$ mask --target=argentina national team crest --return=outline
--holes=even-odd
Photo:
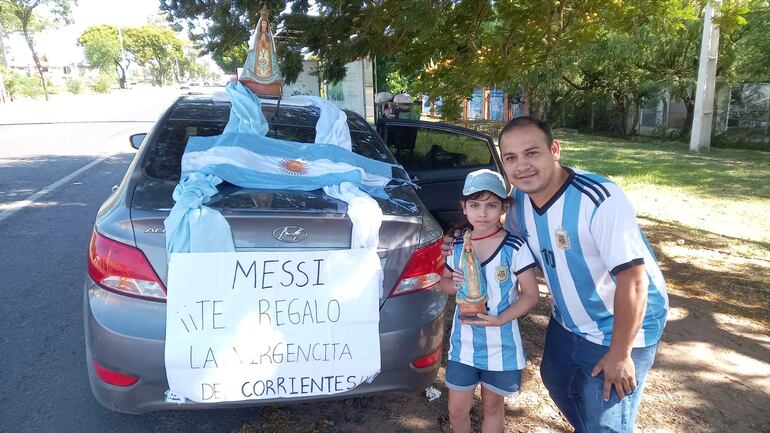
[[[503,282],[507,280],[509,277],[509,267],[505,265],[501,265],[496,267],[495,272],[496,278],[499,282]]]
[[[557,246],[563,250],[566,250],[570,248],[570,241],[568,233],[563,227],[560,227],[555,230],[555,237]]]

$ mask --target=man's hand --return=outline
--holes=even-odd
[[[455,228],[453,235],[448,234],[444,235],[443,239],[443,243],[441,247],[441,255],[445,258],[453,254],[453,250],[454,242],[456,238],[460,238],[464,233],[460,230]]]
[[[454,242],[454,238],[448,234],[443,236],[443,242],[441,246],[441,255],[445,258],[451,255],[452,255],[452,253]]]
[[[452,281],[455,289],[454,294],[458,291],[463,287],[464,279],[462,272],[458,270],[454,270],[451,275],[452,277]]]
[[[609,401],[611,390],[613,385],[618,396],[621,400],[636,389],[637,385],[635,374],[635,366],[629,354],[616,354],[610,350],[596,365],[592,371],[592,377],[595,377],[602,373],[604,374],[604,401]]]
[[[440,284],[442,290],[446,293],[451,295],[455,295],[463,285],[463,281],[464,279],[462,273],[458,270],[453,271],[451,274],[446,270],[443,275]]]
[[[616,287],[614,303],[614,322],[612,339],[608,353],[599,361],[592,371],[592,376],[596,377],[600,373],[604,373],[604,400],[608,402],[613,385],[620,399],[622,399],[637,387],[635,375],[635,366],[630,357],[634,339],[643,321],[647,300],[647,283],[645,277],[644,266],[640,264],[616,273]]]

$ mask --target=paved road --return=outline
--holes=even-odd
[[[174,96],[172,91],[141,91],[107,95],[61,98],[50,103],[0,104],[0,324],[0,433],[45,432],[230,432],[248,423],[260,425],[260,410],[192,412],[164,412],[139,416],[118,414],[101,407],[91,395],[86,375],[82,318],[83,278],[86,271],[86,253],[94,217],[100,204],[109,194],[112,186],[119,183],[134,154],[127,139],[130,134],[147,130]],[[108,123],[89,123],[96,120]]]

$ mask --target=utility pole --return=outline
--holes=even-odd
[[[723,0],[711,0],[706,3],[704,15],[704,23],[699,62],[698,77],[696,90],[693,123],[691,130],[690,150],[701,153],[709,151],[714,113],[714,99],[718,50],[720,33],[719,26],[713,21],[718,15],[718,10]]]

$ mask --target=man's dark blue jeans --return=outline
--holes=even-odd
[[[654,361],[657,345],[632,349],[631,357],[635,365],[637,385],[635,390],[621,401],[613,388],[608,402],[603,399],[604,377],[601,373],[596,377],[591,376],[592,369],[608,351],[609,347],[590,342],[578,335],[567,330],[552,317],[548,326],[543,357],[540,370],[542,379],[552,399],[575,429],[575,433],[632,433],[646,376]]]

